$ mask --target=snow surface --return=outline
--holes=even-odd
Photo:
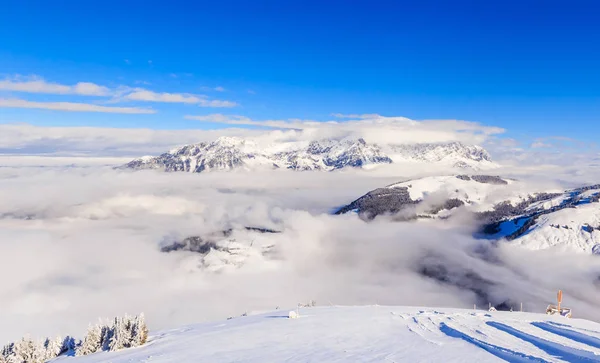
[[[424,200],[431,197],[439,196],[440,199],[458,199],[469,205],[472,211],[482,211],[491,210],[494,205],[502,201],[509,201],[516,204],[526,199],[533,189],[525,190],[526,185],[510,179],[504,179],[508,184],[498,184],[482,183],[471,179],[467,180],[461,179],[454,175],[445,175],[443,176],[432,176],[415,179],[390,185],[389,188],[396,188],[407,187],[411,200]]]
[[[600,227],[600,203],[591,203],[579,205],[575,208],[567,208],[548,214],[540,216],[535,224],[522,236],[510,243],[534,250],[553,248],[564,251],[592,253],[592,249],[595,245],[600,244],[600,230],[588,227]]]
[[[58,362],[88,363],[109,361],[114,363],[137,362],[372,362],[497,362],[501,361],[520,362],[600,362],[600,323],[543,314],[514,312],[489,312],[481,310],[438,309],[409,307],[363,306],[359,307],[322,307],[300,308],[300,318],[289,319],[289,309],[234,318],[226,321],[201,324],[152,333],[146,346],[114,352],[103,352],[84,357],[61,357]]]
[[[426,215],[432,218],[445,218],[451,216],[461,210],[476,212],[492,211],[499,205],[506,203],[516,206],[523,204],[522,213],[513,215],[508,214],[499,221],[498,232],[484,237],[494,239],[515,238],[507,243],[533,250],[550,249],[591,254],[595,249],[600,252],[600,204],[596,200],[600,190],[596,185],[581,189],[561,190],[554,188],[541,188],[535,184],[507,178],[467,175],[444,175],[419,178],[388,185],[387,188],[405,188],[411,200],[422,202],[425,206],[440,204],[451,199],[461,200],[465,206],[448,210],[444,210],[430,214],[419,210],[420,215]],[[539,201],[532,201],[534,197],[544,197]]]

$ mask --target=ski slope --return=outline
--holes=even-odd
[[[542,314],[511,312],[488,312],[484,310],[433,309],[427,308],[375,306],[357,307],[317,307],[300,309],[300,319],[288,319],[289,310],[277,310],[273,312],[234,318],[226,321],[194,325],[172,330],[154,332],[145,346],[114,352],[103,352],[84,357],[64,357],[57,360],[78,363],[107,362],[302,362],[496,362],[500,361],[521,362],[600,362],[600,324],[589,321]]]

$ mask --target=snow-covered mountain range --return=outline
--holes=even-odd
[[[453,309],[380,306],[342,307],[344,306],[300,308],[298,318],[289,318],[289,310],[280,310],[232,318],[226,321],[198,324],[165,331],[151,332],[148,343],[140,347],[114,352],[102,352],[82,357],[59,357],[57,362],[91,363],[96,362],[241,362],[494,362],[600,362],[600,324],[590,321],[535,313]]]
[[[350,167],[361,167],[398,162],[419,162],[434,163],[450,167],[472,168],[478,170],[496,167],[487,151],[481,147],[465,145],[458,142],[434,144],[388,145],[369,144],[363,139],[332,139],[271,143],[266,145],[255,140],[232,137],[221,137],[212,142],[206,142],[182,146],[156,157],[146,156],[127,163],[124,167],[134,169],[157,169],[166,171],[203,172],[215,170],[229,170],[237,168],[251,169],[262,168],[280,168],[296,170],[321,170],[328,171]]]
[[[337,210],[336,215],[356,211],[364,220],[370,220],[380,215],[388,215],[393,219],[400,221],[437,218],[445,219],[461,213],[470,213],[483,231],[476,236],[496,240],[505,240],[513,244],[536,250],[550,248],[600,254],[600,185],[594,185],[568,190],[535,190],[519,181],[496,176],[476,175],[452,175],[429,177],[407,181],[376,189]]]

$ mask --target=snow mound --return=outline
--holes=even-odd
[[[600,362],[600,324],[590,321],[531,313],[474,311],[470,310],[375,306],[358,307],[318,307],[301,309],[298,319],[288,319],[287,310],[235,318],[226,321],[200,324],[151,334],[149,343],[141,347],[114,352],[104,352],[78,358],[66,357],[57,360],[78,363],[107,362],[119,363],[132,362],[283,362],[367,362],[459,362],[467,361],[486,362],[511,361],[564,362]]]

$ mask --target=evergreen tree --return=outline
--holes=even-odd
[[[53,340],[51,340],[47,339],[47,346],[45,343],[46,353],[46,358],[44,359],[49,360],[58,357],[59,355],[63,353],[63,349],[64,339],[59,336]]]
[[[76,356],[82,356],[92,354],[102,350],[103,342],[103,334],[102,327],[98,324],[94,325],[90,325],[88,329],[87,333],[83,341],[76,351]]]
[[[67,336],[63,339],[63,343],[59,354],[60,355],[64,353],[73,352],[75,351],[78,344],[74,338],[69,336]]]
[[[35,360],[36,356],[36,350],[35,343],[31,339],[27,338],[23,338],[14,344],[13,350],[12,354],[8,358],[8,363],[39,363]]]
[[[130,346],[131,340],[131,319],[127,315],[124,317],[116,317],[113,324],[113,335],[109,345],[110,351],[114,351],[126,348]]]
[[[107,325],[103,326],[102,333],[102,350],[106,351],[110,351],[110,346],[114,336],[114,324],[110,326]]]
[[[143,312],[141,314],[135,317],[133,324],[133,341],[132,346],[137,347],[135,346],[140,346],[146,343],[148,335],[148,329],[145,322],[145,318]]]
[[[34,352],[32,360],[33,363],[43,363],[47,360],[46,357],[47,353],[46,352],[46,342],[49,342],[48,338],[44,341],[42,341],[34,342]]]
[[[11,343],[3,347],[2,351],[0,353],[0,357],[4,357],[2,358],[7,362],[8,362],[8,358],[13,354],[14,348],[14,343]]]

